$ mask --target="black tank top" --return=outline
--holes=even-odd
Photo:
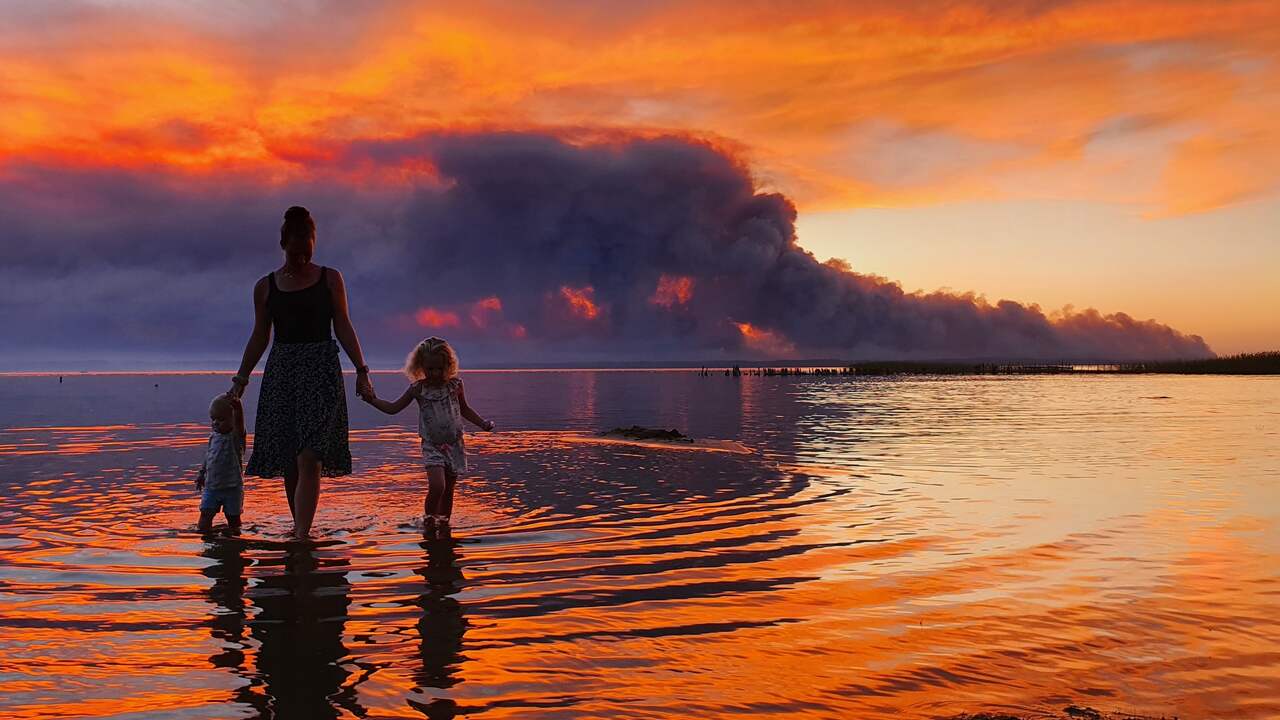
[[[275,342],[284,343],[300,343],[321,342],[329,340],[333,317],[332,299],[327,283],[327,269],[322,265],[319,280],[311,286],[295,291],[283,291],[278,288],[273,271],[269,276],[269,292],[267,300],[268,313],[274,328]]]

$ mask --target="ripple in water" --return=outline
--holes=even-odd
[[[197,536],[191,471],[207,431],[189,423],[10,424],[0,430],[0,644],[3,717],[642,717],[934,717],[986,710],[1032,714],[1075,704],[1195,717],[1280,715],[1279,534],[1277,530],[1277,384],[1174,378],[1064,378],[866,381],[785,378],[702,378],[602,372],[590,380],[568,373],[551,397],[633,397],[636,375],[657,388],[653,407],[632,402],[629,412],[701,433],[698,417],[732,420],[713,428],[750,446],[752,453],[700,452],[591,441],[572,432],[539,430],[535,411],[503,423],[517,431],[469,438],[475,472],[460,484],[453,539],[425,541],[415,522],[424,491],[412,431],[402,426],[368,426],[352,431],[358,474],[325,482],[315,544],[288,543],[279,485],[251,479],[243,535]],[[538,408],[509,377],[495,374],[467,380],[477,406],[507,396]],[[591,421],[615,424],[592,400]]]

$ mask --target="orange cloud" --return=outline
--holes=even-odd
[[[594,301],[594,288],[590,286],[585,286],[581,288],[572,288],[568,286],[561,286],[560,294],[567,304],[572,314],[587,320],[593,320],[597,318],[600,311],[598,306]]]
[[[663,274],[660,278],[653,295],[648,299],[650,303],[659,306],[670,308],[675,305],[684,305],[692,298],[694,278],[685,276],[671,276]]]
[[[502,313],[502,303],[499,297],[495,296],[490,296],[477,301],[471,305],[469,318],[476,327],[483,328],[487,326],[492,316]]]
[[[240,34],[207,29],[195,17],[125,8],[103,9],[47,23],[34,11],[0,29],[0,162],[28,158],[127,167],[158,165],[196,172],[228,167],[286,180],[334,158],[331,150],[353,140],[405,137],[428,130],[463,127],[693,133],[739,147],[765,183],[795,196],[803,210],[912,204],[976,197],[1062,197],[1144,204],[1156,212],[1194,212],[1276,192],[1280,176],[1280,134],[1273,121],[1280,106],[1280,4],[1266,0],[1010,3],[964,0],[944,4],[879,0],[794,6],[697,0],[611,13],[540,12],[538,8],[476,3],[466,8],[398,5],[368,11],[337,4],[325,12],[245,19],[263,32]],[[279,49],[262,47],[262,36],[281,38]]]
[[[418,309],[414,316],[416,322],[422,327],[431,328],[458,327],[460,323],[460,318],[456,313],[448,311],[442,311],[431,307]]]
[[[782,358],[794,356],[796,351],[794,345],[781,336],[772,332],[745,322],[734,322],[747,348],[760,354],[773,358]]]

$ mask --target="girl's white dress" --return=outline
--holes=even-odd
[[[451,475],[466,471],[467,466],[463,435],[462,419],[458,397],[463,381],[455,376],[442,385],[432,387],[421,381],[412,385],[413,395],[419,406],[419,432],[424,461],[426,467],[441,466]]]

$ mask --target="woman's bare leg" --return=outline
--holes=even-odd
[[[321,463],[312,450],[306,448],[297,456],[297,486],[294,496],[293,512],[295,525],[294,529],[296,538],[306,538],[310,533],[318,502],[320,491],[320,483]]]
[[[296,465],[285,470],[284,477],[285,488],[291,517],[296,517],[295,502],[295,498],[298,481],[298,470]]]

